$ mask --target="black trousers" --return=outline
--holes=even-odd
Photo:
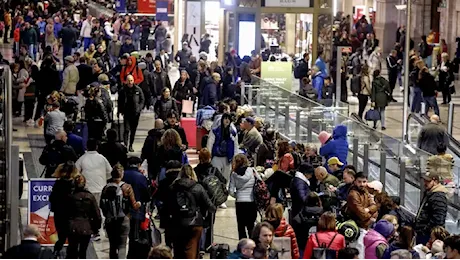
[[[93,138],[96,140],[101,141],[104,133],[104,129],[106,124],[104,121],[88,121],[87,126],[88,124],[88,136],[89,138]]]
[[[239,238],[241,241],[241,239],[250,237],[253,230],[255,221],[257,217],[257,211],[256,204],[253,202],[236,202],[235,205],[236,211],[237,225]]]
[[[59,252],[62,250],[63,246],[65,243],[68,236],[69,230],[67,216],[63,215],[60,214],[55,212],[54,218],[55,226],[57,233],[58,237],[58,241],[55,244],[54,248],[54,252]]]
[[[3,34],[4,38],[4,43],[8,42],[8,38],[9,36],[8,34],[10,27],[11,26],[5,25],[4,32],[4,36]]]
[[[389,81],[390,89],[391,99],[393,99],[393,92],[395,88],[397,81],[398,76],[397,72],[396,74],[391,74],[390,72],[389,77]]]
[[[30,119],[32,119],[33,115],[34,108],[35,106],[35,100],[33,99],[31,100],[25,100],[24,104],[25,108],[24,121],[26,121]]]
[[[136,114],[134,115],[125,115],[124,118],[124,134],[123,138],[124,142],[125,145],[131,147],[134,141],[136,132],[138,126],[140,115],[141,114]],[[129,144],[128,141],[128,135],[129,137]]]
[[[37,100],[37,107],[34,118],[34,121],[38,120],[41,116],[43,112],[44,107],[46,103],[46,97],[38,97]]]
[[[451,94],[450,90],[449,85],[445,84],[447,83],[442,83],[441,89],[442,91],[443,99],[443,103],[450,103],[451,101]]]
[[[358,94],[359,108],[358,113],[358,115],[362,120],[363,118],[364,111],[367,105],[369,98],[369,96],[361,94]]]
[[[69,259],[86,259],[86,254],[87,250],[91,237],[90,235],[84,235],[70,234],[68,238],[69,244],[67,250],[67,254],[66,258]]]

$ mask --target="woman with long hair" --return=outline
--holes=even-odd
[[[182,150],[182,142],[179,134],[176,130],[172,129],[167,129],[161,138],[161,144],[158,151],[159,156],[158,161],[160,164],[160,173],[159,180],[161,181],[165,176],[165,170],[166,164],[170,161],[178,161],[184,164],[184,158],[185,156]]]
[[[197,176],[189,164],[185,164],[182,168],[177,178],[171,186],[169,197],[170,199],[169,203],[165,204],[170,215],[172,223],[175,223],[172,231],[174,234],[173,238],[174,252],[174,257],[178,259],[194,259],[198,258],[198,246],[203,231],[204,217],[209,213],[214,213],[216,209],[204,188],[198,182]]]
[[[288,142],[286,141],[279,141],[278,144],[277,154],[278,164],[278,170],[280,170],[284,172],[289,172],[290,170],[294,169],[294,159],[291,153],[290,152],[290,146]]]
[[[58,234],[58,240],[55,244],[54,249],[54,254],[59,255],[68,236],[69,232],[69,222],[68,224],[69,217],[68,213],[69,208],[70,196],[74,188],[74,182],[75,178],[79,173],[73,161],[69,161],[59,165],[56,169],[52,177],[57,178],[49,198],[50,205],[50,209],[54,214],[54,221],[56,230]]]
[[[359,106],[358,115],[361,118],[363,118],[363,114],[368,102],[370,96],[372,92],[372,90],[371,81],[369,73],[369,66],[365,63],[362,68],[361,75],[361,89],[358,95]]]
[[[180,73],[180,77],[176,82],[172,91],[172,92],[171,96],[175,99],[177,106],[178,111],[175,112],[179,113],[177,114],[182,113],[182,101],[184,100],[188,100],[189,98],[194,101],[193,92],[193,85],[190,79],[189,75],[186,70],[182,70]]]
[[[256,243],[256,247],[261,248],[265,248],[266,252],[265,256],[269,259],[277,259],[278,257],[278,253],[273,247],[273,241],[275,230],[273,226],[270,223],[266,222],[261,222],[256,225],[253,230],[251,236],[252,240]]]
[[[108,116],[105,108],[100,98],[101,96],[101,89],[98,87],[91,87],[89,90],[89,96],[84,106],[85,118],[88,124],[88,134],[89,138],[93,138],[99,141],[101,140],[103,135],[105,126],[108,121]]]
[[[415,233],[412,227],[408,226],[405,226],[401,228],[401,229],[398,240],[392,243],[385,251],[382,257],[382,259],[390,259],[391,253],[394,251],[401,249],[408,250],[412,255],[412,259],[420,259],[419,255],[413,248],[415,241]]]

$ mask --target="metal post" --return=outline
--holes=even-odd
[[[341,70],[342,64],[342,51],[343,47],[339,46],[337,47],[336,72],[336,85],[335,106],[338,107],[341,99],[341,84],[342,84],[341,80],[341,76],[342,68]]]
[[[289,132],[290,126],[290,115],[289,104],[288,102],[285,106],[284,115],[285,122],[284,123],[284,130],[285,134],[289,137],[290,131]]]
[[[307,128],[308,134],[307,132],[308,136],[307,139],[309,143],[311,143],[313,139],[312,137],[313,133],[312,129],[313,125],[312,115],[308,115],[308,120],[307,118],[308,122]]]
[[[354,140],[353,138],[353,165],[357,166],[358,164],[358,149],[359,141],[356,137]]]
[[[402,159],[400,163],[400,172],[399,189],[400,201],[400,205],[403,206],[405,205],[405,191],[406,173],[406,164],[405,159]]]
[[[251,106],[252,106],[253,92],[253,87],[254,86],[250,85],[248,87],[248,105]]]
[[[270,96],[268,95],[266,96],[265,107],[265,121],[268,122],[269,122],[269,118],[270,102]]]
[[[278,130],[279,128],[279,120],[278,120],[280,110],[279,112],[279,100],[275,100],[275,108],[274,125],[275,129]]]
[[[16,245],[20,241],[18,232],[19,228],[19,184],[19,146],[13,145],[7,149],[11,150],[11,168],[7,171],[9,190],[9,197],[8,201],[9,205],[9,211],[8,218],[9,222],[8,243],[10,247]]]
[[[448,111],[448,115],[447,130],[448,134],[452,135],[453,129],[454,111],[455,107],[453,102],[450,102],[449,105]]]
[[[367,176],[369,172],[369,144],[367,143],[364,144],[363,162],[363,171]]]
[[[402,137],[403,141],[408,142],[408,124],[407,120],[408,116],[408,109],[409,87],[409,63],[410,55],[409,57],[410,47],[410,42],[411,36],[410,38],[411,22],[411,0],[407,0],[406,3],[407,8],[406,9],[406,34],[405,39],[407,39],[405,43],[404,50],[405,57],[404,58],[404,89],[403,108],[402,131],[403,135]]]
[[[261,107],[260,109],[261,103],[261,95],[260,88],[259,88],[256,95],[256,114],[259,115],[260,115],[261,111]]]
[[[240,104],[243,105],[245,104],[245,86],[243,83],[240,90],[241,90],[240,96],[241,94],[240,99]]]
[[[300,137],[300,127],[301,121],[300,119],[301,115],[301,111],[302,110],[298,109],[296,111],[296,117],[295,134],[295,139],[297,142],[301,142]]]
[[[385,190],[386,182],[386,153],[384,152],[380,152],[380,181],[383,185],[383,189]]]

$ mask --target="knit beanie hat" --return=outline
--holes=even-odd
[[[318,139],[323,146],[330,138],[331,136],[331,134],[325,131],[323,131],[319,133],[318,138]]]
[[[394,230],[394,225],[388,221],[386,220],[379,220],[375,225],[373,229],[377,232],[381,234],[383,237],[388,238],[393,234]]]

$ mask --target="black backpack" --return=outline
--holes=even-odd
[[[128,200],[124,195],[121,187],[126,183],[122,182],[118,183],[111,182],[106,185],[103,193],[101,198],[100,205],[101,210],[107,221],[116,220],[116,219],[125,217],[127,212]]]
[[[175,206],[175,210],[176,212],[175,217],[177,222],[179,226],[183,227],[187,227],[192,226],[201,225],[203,218],[201,213],[199,209],[196,205],[196,201],[194,195],[191,191],[195,184],[186,190],[184,189],[176,191]]]
[[[292,152],[291,155],[293,156],[294,162],[294,169],[298,169],[301,163],[302,163],[302,159],[299,153],[297,152]]]
[[[208,169],[208,175],[203,179],[202,184],[205,189],[206,189],[209,196],[212,202],[217,206],[221,205],[227,201],[228,195],[229,194],[225,183],[223,183],[219,180],[215,174],[218,168],[212,167]]]
[[[333,99],[333,89],[331,85],[327,86],[324,84],[322,88],[322,99],[324,100],[328,100]]]
[[[330,247],[332,244],[337,235],[337,232],[326,247],[326,244],[324,243],[320,244],[319,241],[317,234],[316,232],[314,235],[318,245],[319,245],[319,247],[313,249],[312,258],[313,259],[337,259],[337,251],[332,249],[330,249]]]
[[[52,168],[56,169],[59,164],[63,163],[63,158],[61,152],[52,144],[45,147],[43,152],[39,159],[40,163],[48,168]]]
[[[301,63],[300,63],[295,67],[294,72],[294,77],[297,79],[301,79],[303,73],[302,72],[302,67],[304,66],[300,66],[303,64]]]

